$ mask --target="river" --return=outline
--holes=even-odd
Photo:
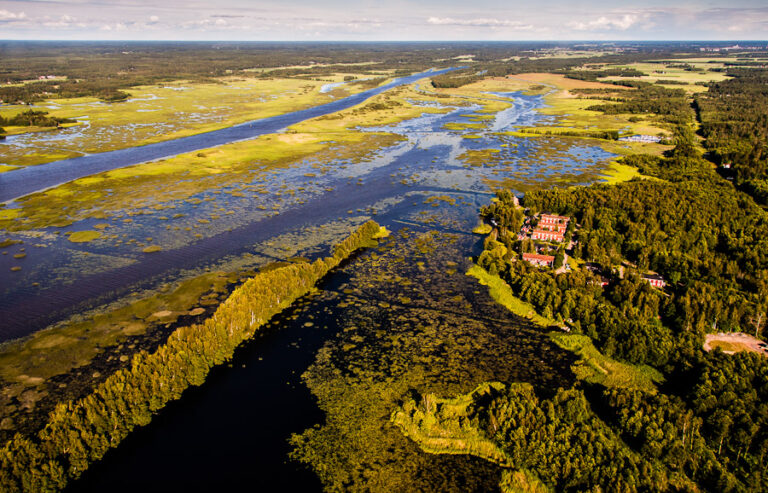
[[[7,202],[25,195],[86,176],[114,169],[234,142],[276,132],[289,126],[309,119],[347,109],[389,89],[425,78],[441,74],[455,69],[451,68],[435,71],[428,71],[397,79],[387,84],[328,103],[314,107],[245,123],[226,128],[177,139],[63,160],[35,166],[30,166],[0,174],[0,202]]]
[[[181,277],[187,272],[220,268],[230,260],[246,254],[276,255],[265,246],[281,234],[345,219],[354,224],[371,217],[397,233],[380,249],[363,252],[324,280],[320,291],[278,317],[261,335],[239,348],[231,363],[214,370],[203,386],[187,390],[180,401],[169,404],[149,425],[138,430],[70,487],[70,491],[213,491],[318,491],[322,486],[315,473],[288,457],[290,437],[313,429],[339,438],[327,442],[309,437],[301,459],[318,466],[335,450],[345,465],[328,465],[331,481],[350,473],[350,489],[365,489],[365,481],[383,481],[378,487],[397,490],[396,478],[425,491],[493,491],[498,485],[499,468],[475,458],[424,454],[388,424],[388,417],[401,393],[380,393],[382,388],[430,390],[446,396],[465,391],[488,379],[529,381],[546,390],[569,382],[572,356],[552,346],[544,334],[495,305],[483,287],[464,275],[471,255],[478,253],[482,240],[468,233],[477,221],[477,210],[492,198],[491,185],[509,178],[521,184],[582,183],[604,167],[611,154],[583,141],[519,138],[502,132],[546,119],[535,110],[544,104],[541,97],[506,92],[490,96],[508,99],[512,106],[489,119],[479,105],[450,108],[443,114],[425,114],[398,124],[366,130],[400,134],[406,139],[354,162],[341,160],[327,164],[327,173],[307,176],[314,169],[310,161],[273,172],[269,190],[302,190],[289,199],[277,200],[274,195],[238,196],[210,191],[199,194],[196,202],[178,201],[177,208],[188,226],[222,208],[239,212],[207,227],[203,238],[176,238],[165,222],[150,214],[130,223],[114,223],[115,233],[130,238],[154,236],[161,245],[176,242],[177,246],[151,255],[136,255],[134,247],[106,242],[73,245],[60,235],[46,234],[44,248],[24,259],[24,270],[9,276],[12,255],[0,256],[0,275],[6,276],[0,301],[4,340],[22,336],[77,311],[116,299],[131,291]],[[333,434],[333,427],[348,422],[351,415],[367,433],[348,437]],[[493,160],[468,165],[467,153],[491,149]],[[484,129],[450,127],[474,122],[481,114],[487,123]],[[66,228],[84,229],[90,220]],[[376,458],[365,458],[370,449],[378,451]]]

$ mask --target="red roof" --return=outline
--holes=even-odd
[[[554,262],[554,256],[545,255],[532,253],[522,253],[523,260],[529,261],[535,261]]]

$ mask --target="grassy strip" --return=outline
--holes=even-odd
[[[491,274],[478,265],[474,265],[468,270],[467,275],[477,278],[481,285],[488,286],[491,297],[497,302],[504,306],[509,310],[517,315],[525,318],[543,327],[557,325],[557,321],[543,317],[537,313],[532,305],[515,296],[508,284],[499,277]]]
[[[631,365],[617,361],[602,354],[595,348],[591,339],[585,335],[556,333],[551,333],[550,338],[559,346],[580,356],[581,360],[571,367],[578,379],[591,383],[599,384],[610,388],[617,387],[643,390],[651,392],[656,392],[656,383],[661,383],[664,379],[660,372],[654,368],[644,365]]]
[[[596,349],[588,336],[553,332],[549,337],[560,347],[576,354],[582,358],[571,368],[580,380],[608,387],[615,387],[639,389],[650,391],[656,391],[655,384],[663,381],[662,375],[656,370],[648,366],[639,366],[623,363],[605,356]],[[510,286],[498,276],[492,275],[480,266],[473,265],[466,274],[477,278],[481,285],[488,286],[491,297],[515,314],[524,317],[541,326],[557,325],[556,321],[543,317],[537,313],[532,305],[515,296]]]
[[[636,167],[612,162],[604,174],[604,181],[610,185],[630,180],[637,177],[643,177]]]
[[[234,291],[228,300],[219,307],[214,315],[203,323],[177,329],[155,353],[140,352],[134,356],[131,367],[117,371],[85,398],[59,405],[51,414],[47,426],[35,437],[25,437],[18,434],[0,450],[0,491],[8,492],[29,491],[54,491],[62,489],[69,480],[79,477],[93,462],[100,459],[109,449],[117,446],[135,427],[149,424],[153,414],[172,400],[178,399],[189,386],[202,384],[211,368],[230,359],[238,345],[252,337],[261,326],[300,297],[309,293],[320,279],[357,249],[371,245],[373,236],[380,232],[379,225],[370,220],[334,249],[333,256],[310,263],[293,264],[259,274]]]

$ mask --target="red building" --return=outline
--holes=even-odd
[[[657,275],[647,274],[641,277],[648,282],[652,286],[660,289],[665,287],[666,283],[662,276]]]
[[[522,256],[523,260],[532,264],[547,267],[551,267],[554,262],[554,256],[545,255],[532,253],[523,253]]]
[[[569,217],[547,214],[542,214],[540,218],[539,225],[553,225],[562,224],[567,225],[570,219]]]
[[[549,241],[562,242],[564,238],[563,232],[556,231],[552,231],[541,229],[535,229],[530,237],[534,240],[544,240]]]

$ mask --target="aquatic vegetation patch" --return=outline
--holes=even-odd
[[[484,381],[511,378],[536,382],[546,388],[571,380],[570,371],[560,365],[570,366],[573,357],[552,344],[544,332],[510,314],[480,290],[473,280],[459,273],[468,266],[464,253],[474,240],[470,237],[434,232],[423,233],[401,229],[375,250],[367,252],[344,270],[351,278],[333,296],[339,297],[337,318],[344,321],[338,336],[328,342],[304,376],[326,417],[325,422],[291,438],[295,448],[293,457],[310,465],[328,489],[343,489],[349,491],[435,489],[442,491],[490,490],[498,483],[498,473],[461,456],[431,456],[420,452],[389,422],[392,412],[414,388],[420,393],[433,392],[448,395],[467,392]]]
[[[101,237],[102,233],[98,231],[80,231],[74,232],[68,235],[68,241],[75,243],[86,243],[92,241]]]

